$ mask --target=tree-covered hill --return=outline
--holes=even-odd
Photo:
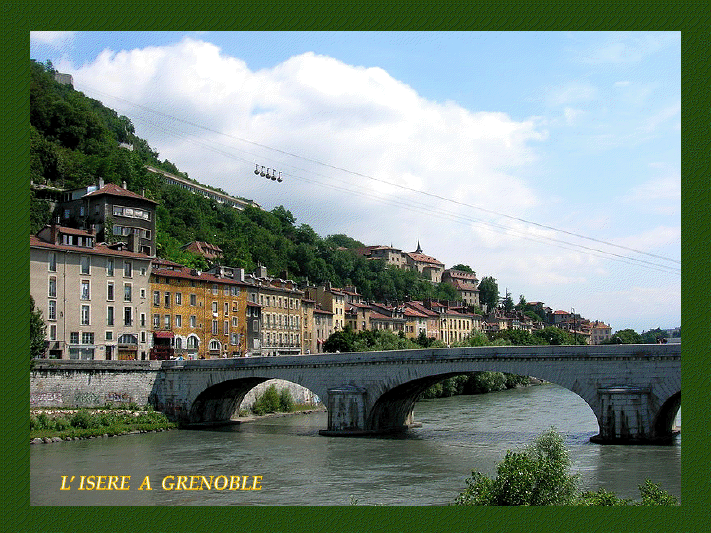
[[[94,184],[101,178],[107,183],[127,183],[127,188],[157,201],[156,235],[158,256],[197,267],[206,267],[203,259],[181,250],[183,245],[195,240],[207,241],[223,248],[225,265],[245,268],[250,271],[260,264],[266,266],[270,275],[319,283],[330,281],[334,286],[354,285],[367,299],[382,301],[400,301],[408,299],[440,298],[454,300],[457,294],[449,284],[433,285],[415,272],[397,269],[380,260],[368,260],[354,252],[362,243],[346,235],[333,235],[322,238],[307,224],[298,224],[289,210],[281,205],[269,212],[253,207],[240,211],[166,183],[154,174],[146,171],[145,164],[185,177],[174,164],[168,160],[160,161],[158,152],[152,149],[146,141],[136,136],[131,120],[67,85],[55,82],[53,65],[31,61],[30,110],[30,178],[33,183],[68,189]],[[34,233],[52,219],[47,204],[33,195],[31,199],[31,229]]]

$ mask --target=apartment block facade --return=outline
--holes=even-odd
[[[148,359],[151,345],[148,296],[151,259],[148,255],[129,251],[121,244],[110,246],[96,242],[96,234],[90,231],[53,225],[44,227],[37,235],[30,237],[30,292],[47,325],[47,357],[63,359],[123,360]]]

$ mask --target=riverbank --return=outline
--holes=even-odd
[[[146,433],[155,433],[179,428],[179,425],[169,421],[164,414],[148,409],[58,409],[44,408],[30,410],[30,444],[47,444],[57,442],[114,437],[124,435],[132,435]],[[274,418],[325,411],[325,406],[295,405],[292,412],[277,412],[258,415],[252,413],[240,415],[231,419],[230,423],[241,424],[268,418]]]
[[[100,438],[106,438],[129,434],[152,433],[174,429],[179,425],[169,421],[165,415],[150,408],[140,408],[133,406],[129,409],[114,408],[92,409],[54,409],[50,408],[34,409],[30,410],[30,444],[37,444]]]

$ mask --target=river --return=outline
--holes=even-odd
[[[638,498],[637,486],[648,477],[679,498],[681,494],[681,435],[670,446],[606,446],[589,443],[589,437],[597,433],[597,421],[586,403],[570,391],[551,384],[482,395],[453,397],[417,403],[414,419],[423,425],[395,438],[346,438],[320,436],[317,430],[326,428],[326,412],[269,418],[219,429],[183,430],[31,446],[31,505],[306,505],[444,505],[452,502],[465,485],[465,479],[474,469],[491,476],[507,450],[528,444],[538,435],[553,425],[563,434],[571,456],[573,472],[580,474],[580,489],[593,490],[602,487],[626,498]],[[178,475],[234,476],[262,476],[259,490],[162,490],[161,479]],[[132,476],[126,481],[129,491],[77,491],[80,477],[94,475]],[[153,490],[137,490],[147,475]],[[64,474],[72,490],[60,490]]]

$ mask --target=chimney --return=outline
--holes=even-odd
[[[243,268],[235,268],[234,271],[235,275],[234,278],[240,281],[243,282],[245,281],[245,269]]]
[[[99,178],[98,183],[98,188],[100,189],[104,187],[104,180],[103,178]]]
[[[122,187],[123,189],[127,189],[127,185],[125,180],[123,181],[122,182]]]

